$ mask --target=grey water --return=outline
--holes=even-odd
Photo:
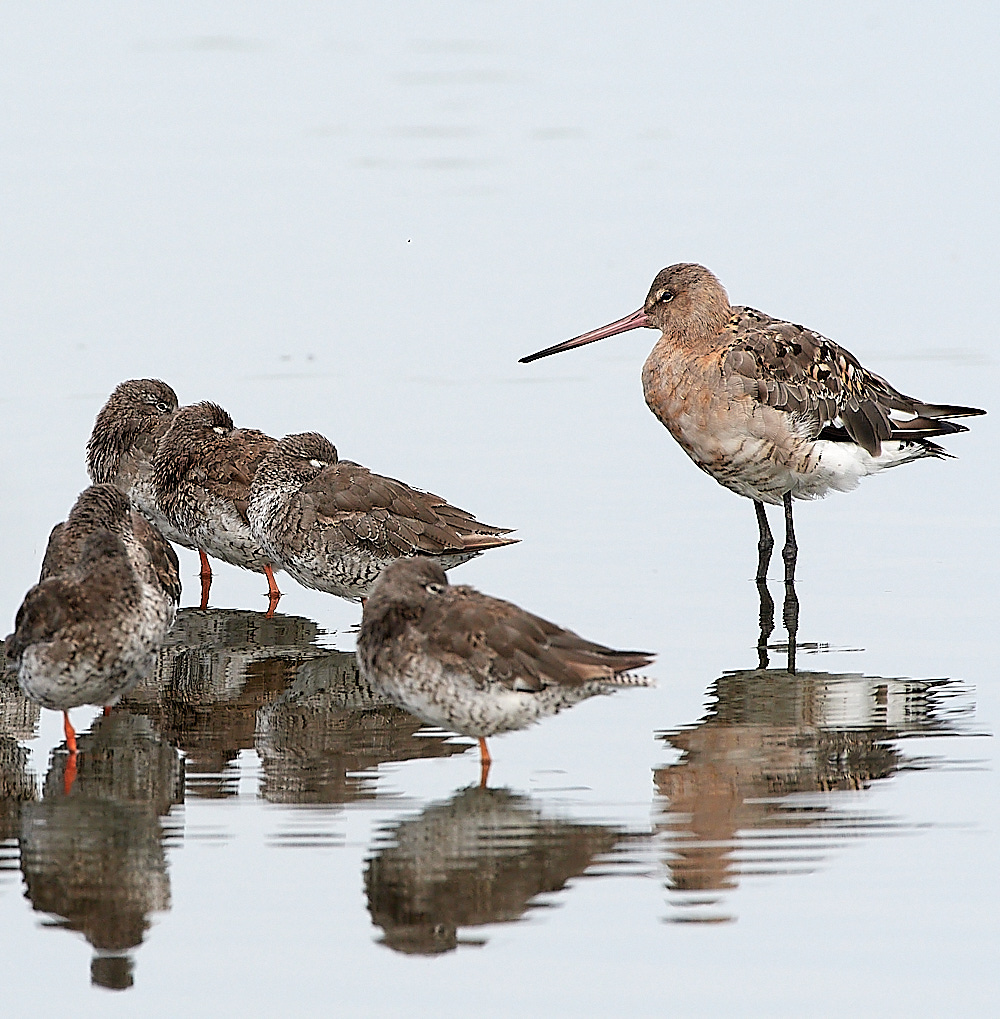
[[[97,410],[121,379],[163,377],[186,403],[214,399],[242,426],[327,433],[344,456],[443,496],[523,539],[462,566],[451,575],[613,646],[654,650],[656,686],[591,700],[533,728],[496,739],[487,789],[472,741],[426,728],[362,683],[352,653],[359,608],[280,579],[279,615],[267,621],[264,579],[219,565],[209,610],[198,610],[198,557],[181,549],[184,607],[153,674],[110,714],[76,708],[80,763],[70,785],[61,721],[0,679],[0,1003],[5,1014],[247,1014],[333,1009],[349,1015],[835,1015],[856,1008],[883,1015],[990,1014],[998,989],[997,579],[996,330],[999,15],[991,4],[864,4],[359,4],[8,5],[2,13],[0,324],[3,348],[0,614],[5,634],[39,567],[48,533],[87,483],[83,449]],[[778,622],[761,669],[753,509],[696,470],[643,404],[638,372],[655,335],[641,330],[528,366],[517,358],[638,308],[655,271],[678,260],[708,264],[738,302],[821,330],[907,394],[990,410],[946,444],[955,459],[921,461],[868,480],[855,492],[797,506],[799,639],[796,674],[785,671],[779,556],[770,575]]]

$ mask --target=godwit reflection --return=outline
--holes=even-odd
[[[537,896],[562,890],[569,880],[583,874],[599,855],[610,853],[617,844],[634,837],[604,825],[584,824],[546,815],[533,799],[507,790],[475,787],[462,790],[446,801],[432,804],[416,816],[384,829],[364,875],[371,920],[383,930],[382,944],[406,954],[437,954],[453,950],[460,945],[484,945],[484,936],[463,936],[460,929],[516,920],[539,904]]]
[[[833,841],[907,827],[899,819],[875,813],[853,798],[802,795],[864,789],[902,769],[929,766],[926,760],[906,756],[897,744],[908,736],[964,733],[974,710],[967,688],[952,680],[891,679],[858,675],[757,670],[723,674],[707,692],[712,705],[696,725],[660,734],[665,743],[681,752],[677,762],[653,771],[659,801],[657,827],[667,835],[671,919],[705,922],[736,919],[722,894],[749,874],[786,874],[814,869]]]
[[[183,765],[178,753],[158,736],[147,719],[119,709],[107,717],[98,718],[90,733],[79,736],[76,780],[67,794],[63,774],[69,757],[64,753],[55,754],[45,782],[43,799],[23,805],[20,826],[20,856],[26,894],[35,910],[55,917],[50,925],[82,933],[95,950],[90,969],[92,983],[114,989],[125,989],[133,983],[132,950],[142,942],[152,914],[170,908],[169,881],[164,853],[164,829],[160,819],[183,798]]]

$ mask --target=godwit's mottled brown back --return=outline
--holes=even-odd
[[[811,437],[844,441],[850,438],[874,457],[880,456],[882,442],[889,439],[916,440],[968,430],[946,418],[977,415],[984,412],[973,408],[926,404],[900,393],[884,379],[864,368],[850,352],[809,328],[774,319],[751,308],[736,307],[722,335],[721,368],[723,376],[741,379],[745,395],[766,405],[790,414],[807,426]],[[893,411],[914,416],[906,420],[892,420]]]

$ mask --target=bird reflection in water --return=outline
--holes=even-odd
[[[722,903],[725,891],[736,888],[742,875],[803,873],[813,870],[833,841],[906,829],[904,821],[872,812],[853,799],[823,794],[865,789],[899,771],[932,766],[927,760],[905,756],[897,742],[911,736],[966,734],[975,708],[967,688],[953,680],[894,679],[814,672],[795,675],[775,669],[725,673],[709,688],[710,709],[696,725],[659,734],[667,745],[681,752],[677,762],[654,770],[659,815],[656,827],[666,835],[668,888],[675,921],[717,922],[736,919]]]
[[[18,858],[17,843],[20,831],[20,813],[23,805],[38,798],[36,774],[29,767],[30,753],[24,744],[34,738],[40,717],[40,706],[26,697],[20,689],[14,673],[0,671],[0,887],[11,879],[7,874],[18,874]],[[3,662],[3,645],[0,641],[0,662]]]
[[[371,795],[379,763],[464,752],[466,748],[434,735],[414,735],[424,724],[391,704],[360,680],[355,655],[323,648],[316,643],[321,631],[316,623],[304,617],[276,615],[272,618],[247,610],[181,609],[152,676],[133,690],[125,700],[130,709],[149,716],[166,738],[186,754],[188,795],[223,799],[237,795],[240,773],[236,761],[243,750],[257,750],[263,765],[261,795],[272,802],[343,803]]]
[[[257,711],[284,692],[289,676],[289,666],[324,652],[315,642],[320,632],[316,623],[303,617],[277,615],[267,619],[263,613],[244,610],[212,609],[181,609],[161,651],[153,674],[129,693],[123,702],[133,711],[149,716],[165,737],[187,755],[188,794],[208,798],[235,797],[240,775],[235,763],[241,751],[254,748]]]
[[[95,950],[90,969],[92,983],[113,989],[125,989],[134,983],[132,950],[142,943],[152,914],[170,909],[170,890],[164,851],[165,827],[161,820],[183,797],[183,764],[179,754],[154,731],[147,719],[120,710],[98,719],[89,733],[79,736],[76,780],[67,794],[62,773],[70,758],[63,751],[55,754],[45,782],[42,800],[23,805],[20,823],[20,859],[27,897],[36,911],[53,915],[48,925],[81,932]]]
[[[799,612],[799,602],[795,588],[793,575],[786,573],[784,583],[785,596],[783,604],[782,619],[787,635],[787,643],[783,645],[770,645],[769,641],[774,629],[775,604],[768,588],[767,573],[771,555],[771,547],[762,538],[758,545],[758,565],[755,581],[759,598],[759,634],[757,648],[759,670],[766,670],[769,666],[769,649],[786,651],[786,672],[795,674]],[[758,515],[763,515],[763,508],[757,502]]]
[[[256,748],[263,764],[261,795],[270,802],[323,804],[337,804],[373,798],[378,764],[465,753],[467,746],[453,743],[445,736],[417,732],[426,728],[423,722],[391,703],[361,678],[355,653],[331,651],[297,664],[288,689],[258,712]]]
[[[401,953],[428,955],[448,952],[462,945],[484,946],[484,936],[463,936],[460,929],[518,920],[529,910],[540,905],[539,896],[560,891],[571,879],[584,874],[597,859],[636,837],[605,825],[579,823],[545,815],[533,799],[504,789],[464,788],[447,801],[430,804],[420,814],[385,829],[365,871],[365,888],[372,921],[383,930],[382,943]]]

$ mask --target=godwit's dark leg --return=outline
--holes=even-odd
[[[485,789],[492,761],[491,757],[488,750],[485,738],[479,736],[478,741],[480,750],[481,762],[481,774],[480,787]]]
[[[758,553],[758,566],[756,578],[758,582],[766,580],[766,576],[774,543],[773,536],[768,524],[763,504],[754,499],[754,504],[759,530]]]
[[[204,550],[198,549],[201,562],[201,569],[200,573],[201,583],[201,602],[199,607],[202,609],[207,609],[210,589],[212,581],[212,572],[209,560]]]
[[[786,540],[782,555],[785,565],[785,599],[783,609],[783,621],[788,634],[788,671],[794,674],[799,607],[799,603],[794,586],[794,576],[797,553],[797,546],[794,535],[792,516],[792,501],[790,493],[786,493],[784,497],[786,532]]]
[[[759,530],[758,553],[758,563],[756,581],[760,602],[760,614],[759,618],[760,628],[758,646],[759,668],[766,669],[769,663],[767,643],[774,627],[774,603],[767,587],[766,578],[774,543],[773,536],[768,524],[763,504],[755,499],[754,504]]]
[[[794,576],[797,557],[797,546],[794,533],[792,510],[792,498],[790,493],[785,493],[783,498],[786,540],[782,552],[782,556],[785,566],[785,583],[794,582]]]
[[[760,669],[765,669],[769,666],[768,641],[774,628],[774,603],[767,586],[766,580],[757,579],[757,587],[760,600],[758,654]]]
[[[265,616],[267,619],[273,617],[274,612],[282,593],[279,590],[273,575],[273,571],[271,565],[265,565],[263,569],[268,582],[269,592],[268,591],[269,602],[269,606]]]
[[[785,585],[785,599],[783,609],[783,621],[788,633],[788,660],[787,668],[790,673],[794,673],[796,669],[795,659],[799,609],[799,603],[793,581],[789,580]]]

